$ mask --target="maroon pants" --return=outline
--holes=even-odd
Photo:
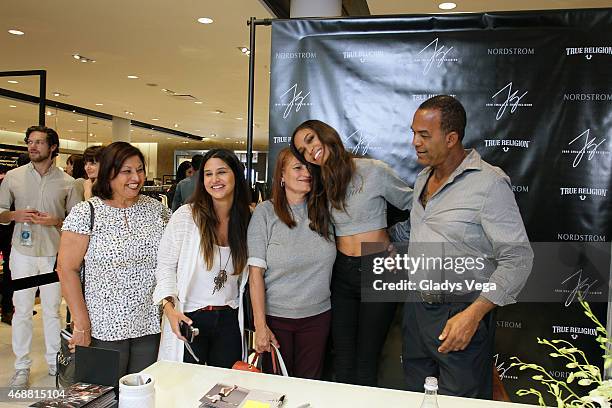
[[[295,319],[270,316],[266,316],[267,325],[274,334],[280,345],[280,351],[290,376],[311,379],[320,379],[322,374],[324,358],[331,320],[331,311],[327,311],[318,315],[304,318]],[[264,359],[264,371],[269,372],[270,362],[268,354]]]

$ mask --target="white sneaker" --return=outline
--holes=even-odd
[[[49,375],[52,376],[56,376],[57,370],[57,369],[56,365],[49,365],[48,372]]]
[[[27,369],[17,369],[14,375],[11,379],[9,383],[9,387],[14,388],[29,388],[29,384],[30,368]]]

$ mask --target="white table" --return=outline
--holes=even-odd
[[[328,382],[276,376],[183,363],[160,361],[143,371],[155,377],[156,401],[156,408],[176,407],[181,408],[196,407],[200,405],[199,399],[217,383],[234,384],[250,389],[258,389],[282,393],[286,395],[283,408],[294,408],[308,402],[312,408],[332,407],[337,408],[356,408],[360,407],[377,408],[389,407],[396,408],[418,408],[423,398],[421,393],[351,385]],[[529,405],[444,396],[438,396],[439,408],[505,408],[534,407]]]

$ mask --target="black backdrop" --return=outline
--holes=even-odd
[[[293,128],[306,119],[321,119],[336,128],[351,151],[383,160],[412,184],[419,169],[411,144],[410,120],[419,104],[429,97],[441,93],[454,95],[467,107],[468,123],[464,145],[477,149],[486,161],[502,168],[509,175],[531,241],[541,243],[567,242],[584,252],[594,241],[598,251],[605,251],[599,265],[598,302],[592,308],[606,324],[612,214],[608,195],[612,181],[612,9],[535,12],[413,16],[384,18],[277,20],[273,22],[270,109],[270,177],[278,151],[288,144]],[[537,337],[566,339],[585,349],[592,362],[601,364],[601,354],[594,343],[593,326],[576,302],[538,303],[523,302],[498,311],[497,362],[509,392],[534,385],[527,372],[508,370],[510,356],[518,356],[525,361],[542,363],[556,379],[567,378],[568,370],[535,343]],[[401,384],[398,367],[399,332],[395,328],[387,344],[391,358],[385,361],[381,378],[387,387]],[[554,281],[544,285],[534,277],[527,285],[531,293],[544,290],[568,294],[579,282],[547,271]],[[579,255],[570,260],[578,270],[585,261]],[[583,287],[595,277],[580,277]],[[533,276],[538,276],[538,251]]]

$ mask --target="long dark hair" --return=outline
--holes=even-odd
[[[200,232],[200,248],[208,269],[212,269],[215,252],[214,245],[219,245],[216,229],[220,222],[214,209],[212,198],[204,186],[204,167],[209,159],[218,158],[228,165],[233,173],[235,182],[232,205],[230,211],[228,227],[228,238],[234,269],[234,274],[240,274],[246,265],[248,253],[247,248],[247,230],[250,218],[250,190],[245,179],[244,167],[234,153],[226,149],[213,149],[205,154],[200,167],[194,193],[188,202],[191,206],[193,219]]]
[[[113,193],[110,183],[118,174],[125,161],[131,157],[135,156],[139,157],[143,164],[143,169],[146,175],[145,160],[143,154],[139,149],[127,142],[114,142],[109,145],[101,149],[98,153],[99,162],[98,176],[92,188],[92,194],[106,200],[112,199]]]
[[[329,125],[319,120],[307,120],[301,124],[294,130],[291,140],[291,149],[299,160],[306,163],[305,157],[301,154],[295,145],[295,137],[297,132],[304,129],[308,129],[314,132],[325,147],[329,154],[328,158],[322,166],[310,166],[320,168],[320,172],[315,171],[315,174],[320,174],[321,187],[325,190],[327,197],[333,208],[340,210],[345,210],[345,202],[347,189],[355,172],[355,165],[352,159],[353,155],[346,150],[339,135],[335,129]],[[316,186],[317,182],[316,179],[313,185],[313,190]]]

